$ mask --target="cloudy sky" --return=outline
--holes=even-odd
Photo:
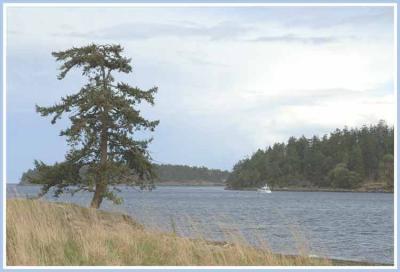
[[[58,136],[59,130],[69,124],[67,120],[51,126],[49,120],[35,113],[34,105],[48,106],[58,101],[61,96],[78,91],[84,81],[77,71],[61,81],[56,79],[57,66],[50,52],[91,43],[118,43],[124,46],[127,55],[133,58],[134,73],[122,79],[143,88],[159,87],[155,107],[142,107],[143,114],[150,119],[160,119],[160,125],[153,134],[154,140],[150,151],[156,162],[204,166],[229,170],[240,159],[275,142],[285,141],[291,136],[323,135],[337,128],[360,126],[375,123],[382,119],[393,125],[395,120],[393,7],[278,7],[236,8],[20,8],[7,8],[7,88],[8,182],[17,182],[24,171],[32,166],[34,158],[49,163],[62,160],[67,148],[64,139]]]

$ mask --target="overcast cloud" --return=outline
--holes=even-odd
[[[382,119],[393,125],[395,120],[393,33],[393,9],[388,7],[265,7],[261,8],[8,8],[7,19],[8,176],[10,182],[18,181],[23,171],[31,167],[34,159],[40,159],[48,163],[62,160],[67,148],[64,139],[58,136],[58,131],[69,123],[65,120],[54,126],[34,112],[34,105],[50,105],[58,101],[60,96],[78,91],[83,79],[77,71],[60,82],[56,78],[57,66],[50,52],[91,43],[119,43],[124,46],[126,55],[133,58],[134,74],[120,78],[143,88],[159,86],[155,107],[142,106],[144,116],[162,121],[153,134],[152,155],[156,162],[205,166],[214,168],[231,169],[234,163],[255,151],[278,141],[285,141],[291,136],[323,135],[337,128],[358,126],[375,123]]]

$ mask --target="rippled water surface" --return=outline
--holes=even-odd
[[[151,192],[141,192],[129,187],[120,187],[124,190],[120,195],[125,199],[124,204],[117,206],[105,201],[103,208],[107,210],[121,211],[129,214],[149,227],[178,232],[178,234],[216,240],[229,240],[242,238],[256,246],[267,246],[275,252],[295,254],[304,253],[333,258],[385,263],[393,263],[394,229],[393,212],[393,194],[377,193],[298,192],[276,192],[265,194],[249,191],[228,191],[220,187],[169,187],[159,187]],[[35,194],[40,188],[33,186],[23,186],[7,185],[7,197],[18,195],[22,197]],[[63,196],[58,200],[87,205],[91,195],[82,193],[72,197],[68,195]],[[48,200],[55,200],[49,196]]]

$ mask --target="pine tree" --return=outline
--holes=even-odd
[[[117,198],[110,187],[122,183],[132,185],[138,184],[142,187],[151,186],[154,173],[147,148],[152,139],[142,140],[135,140],[133,136],[134,132],[140,130],[149,130],[153,132],[159,121],[149,121],[142,117],[137,107],[143,100],[154,106],[154,96],[157,91],[157,87],[145,91],[122,82],[117,82],[114,76],[116,72],[128,74],[132,72],[131,59],[122,56],[123,48],[119,45],[100,45],[93,44],[83,47],[74,47],[65,51],[51,53],[61,65],[58,79],[63,79],[74,68],[82,68],[82,75],[86,77],[88,81],[77,93],[62,98],[60,103],[50,107],[44,107],[36,106],[37,111],[43,116],[52,115],[52,125],[65,114],[69,114],[71,126],[60,133],[61,136],[66,136],[70,149],[66,156],[66,162],[74,166],[85,167],[85,176],[74,180],[61,180],[49,182],[42,188],[45,193],[54,185],[59,192],[75,184],[75,191],[85,190],[94,193],[90,206],[94,208],[99,208],[104,197],[119,203],[121,199]]]
[[[261,152],[257,152],[250,158],[238,162],[233,169],[227,180],[227,187],[232,188],[239,188],[259,186],[267,181],[270,186],[277,188],[287,186],[301,186],[355,188],[359,187],[362,182],[379,178],[387,183],[388,189],[393,188],[394,151],[394,127],[388,127],[384,121],[380,121],[377,125],[368,127],[364,126],[360,129],[354,128],[350,130],[346,127],[342,130],[337,129],[329,135],[324,135],[321,139],[316,136],[309,139],[302,137],[298,139],[291,136],[286,144],[275,144]],[[253,184],[256,179],[259,183]]]
[[[386,182],[386,183],[389,188],[393,188],[394,186],[394,156],[391,154],[385,154],[383,157],[380,168],[380,175],[382,180]]]
[[[349,170],[354,171],[361,175],[363,175],[365,171],[364,170],[363,163],[362,152],[360,146],[357,144],[353,146],[350,153],[347,165],[348,165]]]

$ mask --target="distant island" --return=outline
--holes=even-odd
[[[264,149],[260,149],[249,157],[237,162],[227,180],[227,189],[240,190],[253,190],[267,184],[274,190],[303,191],[349,191],[372,192],[393,192],[394,180],[394,127],[389,127],[384,121],[380,121],[377,125],[365,126],[361,128],[343,129],[337,129],[329,135],[325,135],[321,138],[314,136],[310,138],[302,137],[298,138],[290,137],[287,143],[277,143]]]
[[[183,165],[161,164],[153,164],[153,169],[155,174],[154,185],[195,186],[223,186],[231,190],[254,190],[263,186],[267,183],[273,191],[340,191],[377,192],[393,192],[394,184],[394,127],[390,127],[382,120],[379,124],[349,129],[337,129],[329,135],[325,135],[321,138],[317,136],[307,138],[303,136],[299,138],[290,137],[287,143],[276,143],[263,150],[259,149],[248,158],[241,160],[234,165],[232,172],[208,168]],[[82,175],[82,169],[76,169],[72,166],[62,162],[49,166],[35,162],[35,168],[23,173],[20,184],[24,185],[34,183],[41,184],[41,176],[48,180],[71,179]],[[35,182],[31,182],[34,178]]]
[[[231,172],[217,169],[210,169],[206,167],[200,167],[183,165],[163,164],[153,164],[154,169],[156,176],[155,181],[155,185],[171,185],[178,186],[182,185],[193,186],[225,186],[225,182]],[[34,169],[30,169],[23,173],[19,185],[31,185],[34,178],[37,179],[40,174],[38,169],[36,166]],[[58,166],[62,166],[62,163],[55,165],[54,170]]]
[[[217,169],[210,169],[206,167],[201,167],[181,165],[163,164],[154,164],[155,170],[158,177],[156,180],[156,184],[161,185],[190,185],[225,186],[225,183],[230,173],[229,171],[225,171]]]

